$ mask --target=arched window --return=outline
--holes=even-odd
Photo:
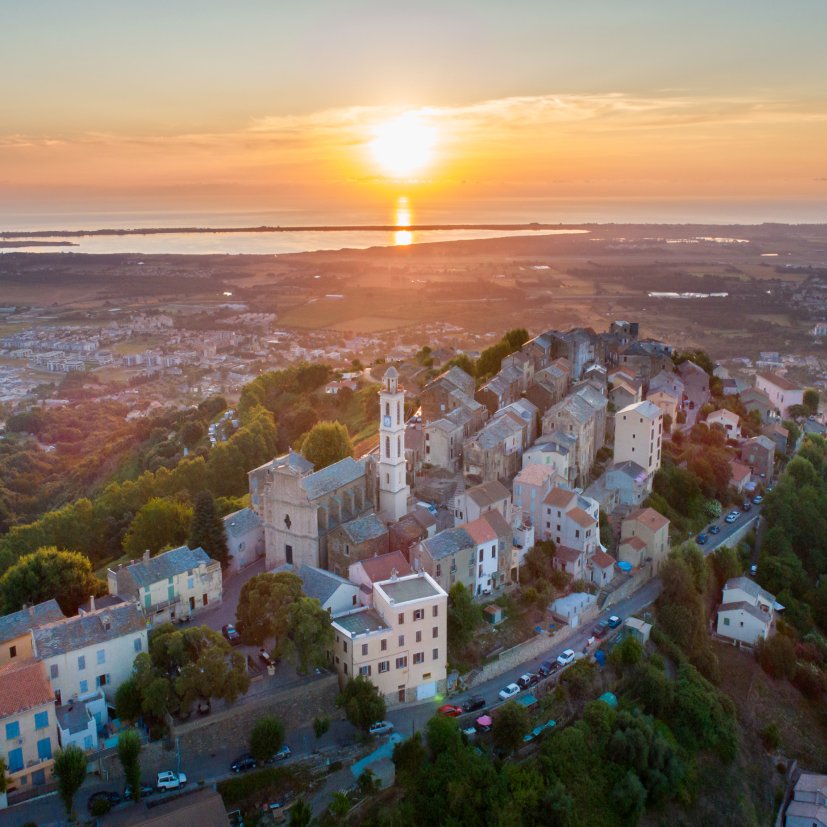
[[[396,418],[397,424],[401,424],[401,402],[397,400],[397,414]]]
[[[391,452],[391,447],[390,438],[386,436],[386,444],[385,448],[386,458],[390,458]]]

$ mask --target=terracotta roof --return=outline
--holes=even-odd
[[[739,482],[750,476],[751,472],[750,467],[739,462],[734,461],[730,462],[731,470],[731,479]]]
[[[657,531],[664,527],[669,525],[669,520],[654,509],[650,508],[644,508],[631,513],[627,519],[631,520],[635,520],[645,525],[653,531]]]
[[[11,662],[0,668],[0,719],[5,718],[54,701],[54,693],[46,673],[45,664],[40,660],[29,659],[19,662]]]
[[[536,463],[531,463],[522,469],[514,479],[514,484],[542,485],[547,482],[550,477],[556,476],[556,472],[553,466]]]
[[[767,372],[759,372],[756,377],[763,379],[767,382],[772,384],[781,389],[790,391],[797,390],[801,390],[801,387],[787,378],[775,373]]]
[[[627,545],[631,547],[636,550],[640,551],[644,550],[647,546],[646,542],[638,536],[634,536],[620,540],[620,545]]]
[[[601,568],[608,568],[614,566],[615,562],[615,558],[608,554],[600,550],[595,551],[590,559],[591,563]]]
[[[362,561],[356,565],[361,565],[368,578],[374,582],[390,579],[395,570],[397,576],[404,576],[413,573],[413,570],[402,552],[397,550],[389,553],[376,556]]]
[[[480,544],[497,540],[497,535],[489,523],[481,517],[463,526],[476,544]]]
[[[584,528],[587,528],[593,525],[598,521],[581,508],[577,507],[568,512],[567,511],[567,516],[573,520],[579,525]]]
[[[550,491],[548,495],[544,499],[544,504],[559,508],[564,508],[570,504],[573,498],[576,498],[576,494],[573,491],[557,487]]]
[[[561,545],[556,547],[555,558],[567,563],[574,563],[583,555],[583,551]]]
[[[482,515],[480,519],[485,520],[496,534],[498,538],[510,538],[512,533],[511,527],[501,513],[496,510],[491,510]]]

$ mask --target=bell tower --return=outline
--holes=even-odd
[[[395,522],[407,513],[407,504],[410,493],[406,480],[404,399],[405,392],[398,386],[398,373],[392,365],[384,375],[380,392],[380,424],[379,499],[380,517],[389,522]]]

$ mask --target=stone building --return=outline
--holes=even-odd
[[[338,575],[347,576],[350,565],[355,562],[388,553],[389,549],[389,534],[387,526],[372,512],[343,524],[332,530],[328,536],[328,569]]]

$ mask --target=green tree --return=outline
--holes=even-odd
[[[134,557],[140,557],[146,549],[153,555],[164,549],[180,546],[186,539],[192,518],[192,512],[189,507],[175,500],[154,497],[139,509],[126,532],[123,543],[124,551]]]
[[[449,638],[453,644],[462,647],[469,643],[474,632],[482,620],[482,611],[478,604],[474,603],[472,596],[463,583],[457,582],[451,588],[449,593],[448,616],[448,628]]]
[[[336,699],[336,707],[343,708],[348,721],[363,732],[367,732],[372,724],[383,719],[386,712],[386,706],[385,701],[374,684],[365,677],[360,675],[348,681]]]
[[[196,497],[187,545],[192,549],[201,548],[213,559],[221,562],[222,568],[226,568],[229,561],[229,551],[223,522],[217,513],[215,501],[210,491],[202,491]]]
[[[299,674],[305,674],[313,667],[324,666],[326,654],[332,645],[334,636],[329,614],[315,598],[301,597],[290,605],[288,613],[288,631],[287,635],[289,654],[296,664]]]
[[[331,422],[320,422],[313,426],[303,441],[301,450],[304,457],[313,463],[315,470],[320,470],[345,458],[352,456],[353,448],[346,426],[337,421]]]
[[[316,717],[313,721],[313,726],[314,734],[317,739],[322,737],[329,729],[330,725],[330,719],[327,717]]]
[[[313,817],[312,809],[304,798],[300,798],[295,801],[293,806],[290,810],[290,827],[309,827],[312,821]]]
[[[260,645],[270,638],[274,638],[279,646],[289,630],[289,607],[302,597],[302,581],[297,575],[287,572],[258,574],[246,582],[242,588],[236,610],[237,627],[245,642]]]
[[[791,639],[785,635],[777,634],[765,640],[760,640],[756,648],[756,656],[762,668],[774,678],[792,678],[795,671],[796,663],[795,647]]]
[[[142,710],[142,695],[141,690],[133,675],[120,685],[116,691],[115,696],[115,707],[117,717],[123,721],[134,722],[140,717]]]
[[[617,645],[612,650],[609,656],[609,660],[614,667],[620,669],[637,665],[642,659],[644,654],[642,644],[634,637],[628,635]]]
[[[67,616],[76,614],[79,606],[92,595],[106,594],[106,585],[94,576],[89,559],[80,553],[60,550],[53,547],[45,547],[22,557],[4,573],[0,581],[0,599],[4,614],[18,611],[22,606],[35,604],[54,598]]]
[[[818,395],[818,391],[814,388],[808,388],[804,392],[804,406],[807,410],[807,411],[811,416],[815,416],[818,412],[818,405],[822,398]]]
[[[202,422],[195,420],[190,420],[183,425],[180,431],[180,438],[182,443],[190,450],[194,449],[206,434],[206,430]]]
[[[74,745],[69,745],[64,749],[55,751],[53,768],[58,784],[58,792],[67,814],[70,820],[75,820],[75,815],[73,806],[75,795],[85,780],[87,772],[87,759],[83,750]]]
[[[140,763],[141,741],[138,733],[134,728],[120,733],[118,739],[118,756],[123,769],[126,782],[131,787],[133,800],[137,802],[140,798],[140,784],[141,768]]]
[[[337,823],[344,819],[352,807],[350,800],[345,792],[340,791],[336,791],[329,806],[329,810]]]
[[[258,762],[263,762],[271,758],[281,747],[284,741],[284,727],[279,719],[271,715],[267,715],[257,719],[250,736],[250,753]]]
[[[503,751],[510,754],[516,751],[522,743],[523,736],[527,733],[530,727],[530,722],[527,709],[514,701],[509,701],[498,710],[493,722],[492,737],[494,744]]]

